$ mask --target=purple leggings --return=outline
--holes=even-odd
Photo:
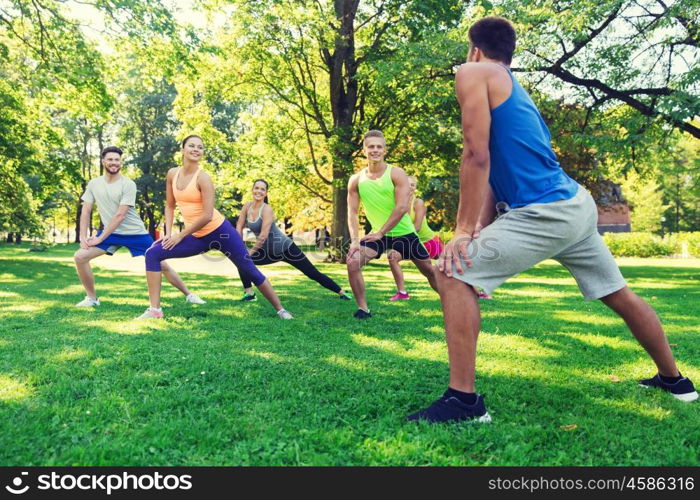
[[[173,258],[183,258],[207,252],[212,249],[221,251],[237,268],[241,278],[249,280],[258,286],[266,280],[265,276],[257,269],[249,255],[247,249],[240,236],[227,219],[219,227],[207,235],[198,238],[188,234],[180,243],[170,250],[163,249],[161,241],[153,244],[145,253],[146,270],[152,272],[161,272],[161,261]]]

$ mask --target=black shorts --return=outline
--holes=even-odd
[[[429,260],[430,257],[427,251],[415,233],[408,233],[410,234],[399,236],[385,236],[380,240],[369,242],[361,241],[360,245],[371,249],[377,252],[377,259],[388,249],[392,249],[396,251],[401,255],[402,259],[413,260]]]

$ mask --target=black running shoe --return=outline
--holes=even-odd
[[[434,402],[427,408],[410,415],[407,418],[408,421],[415,421],[422,420],[432,423],[436,423],[455,422],[468,420],[472,422],[485,423],[491,422],[491,418],[485,408],[483,395],[477,395],[477,401],[472,405],[468,405],[462,402],[454,396],[448,396],[447,391],[443,396]]]
[[[340,294],[339,297],[340,300],[344,300],[348,301],[351,300],[351,296],[350,298],[347,294]]]
[[[353,316],[358,319],[364,319],[372,317],[372,316],[371,312],[362,310],[363,309],[359,309],[355,312]]]
[[[256,301],[257,299],[255,293],[251,294],[244,293],[243,297],[238,300],[241,301]]]
[[[651,378],[639,380],[639,385],[645,388],[659,388],[672,394],[676,398],[685,402],[691,402],[698,399],[698,394],[695,389],[693,383],[687,377],[683,377],[674,383],[667,383],[662,380],[658,374]]]

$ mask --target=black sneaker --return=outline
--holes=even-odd
[[[467,420],[477,423],[487,423],[491,422],[491,418],[486,409],[484,403],[484,396],[479,394],[476,401],[473,405],[468,405],[453,396],[448,396],[447,391],[443,396],[424,409],[408,416],[406,420],[411,421],[423,420],[432,423],[439,423],[463,421]]]
[[[251,294],[244,293],[243,297],[240,299],[238,300],[241,301],[256,301],[257,299],[255,293]]]
[[[362,310],[363,309],[359,309],[355,312],[353,316],[358,319],[364,319],[372,317],[372,316],[371,312]]]
[[[351,300],[351,297],[346,294],[340,294],[339,297],[340,300],[344,300],[348,301]]]
[[[698,399],[698,394],[695,389],[692,382],[687,377],[683,377],[674,383],[667,383],[662,380],[658,374],[651,378],[639,380],[639,385],[645,388],[659,388],[672,394],[676,398],[685,402],[691,402]]]

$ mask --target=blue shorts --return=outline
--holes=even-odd
[[[144,255],[147,249],[153,244],[154,240],[149,233],[132,235],[125,235],[112,233],[102,242],[96,246],[105,251],[108,255],[112,255],[122,247],[127,247],[133,257]],[[101,233],[101,230],[97,235],[98,237]]]

